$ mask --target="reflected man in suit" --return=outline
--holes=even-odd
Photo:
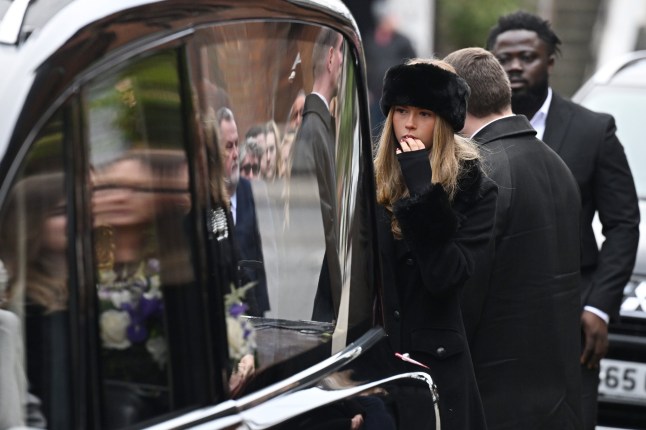
[[[292,179],[302,176],[316,175],[318,187],[325,238],[325,253],[314,304],[313,319],[319,321],[333,321],[339,308],[341,288],[341,272],[337,247],[337,209],[335,159],[335,128],[333,118],[330,112],[330,103],[337,94],[343,62],[343,39],[340,33],[328,28],[323,28],[319,34],[314,45],[312,57],[314,81],[312,91],[306,98],[303,110],[303,119],[294,143],[291,172]]]
[[[596,113],[563,98],[549,87],[549,76],[554,66],[561,41],[551,28],[550,23],[537,16],[521,11],[501,17],[496,26],[491,29],[486,46],[501,62],[511,82],[513,112],[526,116],[542,140],[558,153],[573,173],[580,189],[582,209],[581,230],[581,309],[582,351],[580,359],[582,367],[584,430],[595,429],[597,410],[597,399],[600,360],[606,355],[608,348],[608,323],[618,318],[625,285],[629,281],[635,261],[639,237],[640,214],[634,182],[623,147],[617,137],[614,118],[608,114]],[[603,226],[605,240],[599,250],[592,227],[592,221],[596,211]]]
[[[254,316],[263,316],[265,312],[269,310],[269,303],[261,241],[251,185],[248,179],[240,177],[238,143],[239,138],[237,126],[233,113],[229,108],[223,107],[216,112],[216,119],[219,129],[219,141],[224,158],[225,176],[225,184],[230,198],[232,215],[235,226],[234,231],[240,257],[239,268],[240,281],[242,285],[248,282],[256,282],[255,286],[249,290],[246,297],[249,307],[248,314]]]

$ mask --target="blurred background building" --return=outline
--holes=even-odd
[[[562,56],[558,59],[551,82],[557,91],[565,95],[572,95],[585,80],[601,65],[627,52],[646,48],[646,0],[570,0],[566,1],[548,0],[344,0],[356,19],[364,39],[373,38],[379,11],[387,10],[396,16],[397,31],[409,39],[417,55],[442,57],[453,50],[469,46],[484,46],[488,31],[495,23],[499,15],[521,9],[536,13],[552,22],[553,27],[562,41]],[[367,57],[369,67],[372,59]]]

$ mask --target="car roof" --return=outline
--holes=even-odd
[[[25,40],[33,31],[41,28],[54,16],[62,9],[74,0],[52,0],[42,1],[16,0],[0,0],[0,27],[10,26],[15,29],[16,33],[11,35],[16,40]],[[15,9],[20,9],[20,12],[13,11],[20,14],[11,16],[7,14],[10,8]],[[0,37],[0,43],[6,43],[10,42]]]
[[[151,36],[158,42],[165,34],[177,38],[182,31],[187,32],[200,25],[250,19],[291,19],[331,26],[342,32],[363,57],[358,27],[346,6],[339,0],[191,0],[130,0],[108,1],[84,0],[40,0],[29,4],[22,17],[8,16],[9,0],[0,0],[0,30],[9,20],[22,19],[15,42],[0,42],[0,65],[3,75],[0,85],[0,161],[13,141],[28,141],[26,128],[37,129],[35,122],[46,116],[46,110],[55,108],[55,101],[67,96],[65,92],[83,71],[97,62],[97,58],[128,54],[132,45],[139,44],[139,50],[144,51],[147,43],[151,43]],[[12,4],[29,0],[13,0]],[[19,136],[13,130],[23,133]],[[24,109],[27,102],[29,109]]]
[[[607,63],[593,74],[593,75],[585,84],[580,91],[587,92],[587,87],[603,85],[635,86],[644,87],[646,84],[644,77],[646,76],[646,50],[641,50],[628,53],[618,57]]]
[[[55,16],[70,3],[89,3],[79,0],[49,0],[45,1],[23,0],[0,0],[0,28],[17,23],[11,21],[21,20],[20,25],[17,25],[18,32],[15,39],[18,41],[24,41],[35,31],[37,31],[43,27]],[[294,3],[317,5],[343,15],[350,17],[348,10],[342,1],[338,0],[300,0],[292,2]],[[118,1],[120,2],[108,2],[116,11],[128,6],[128,2]],[[9,16],[8,11],[12,8],[21,10],[18,16]],[[8,42],[0,39],[0,44]],[[145,1],[135,3],[146,3]],[[98,2],[88,2],[95,4]],[[151,3],[157,0],[152,0]]]

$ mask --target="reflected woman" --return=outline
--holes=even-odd
[[[66,335],[69,331],[68,311],[67,234],[66,202],[64,191],[64,176],[62,172],[33,174],[24,178],[15,184],[5,210],[0,219],[0,258],[6,266],[7,281],[6,308],[19,316],[15,321],[18,331],[26,338],[24,358],[19,352],[15,357],[19,362],[13,374],[19,380],[21,409],[13,412],[21,412],[30,427],[45,427],[45,419],[50,427],[69,428],[66,395],[55,395],[65,383],[65,376],[69,375],[67,349],[61,346],[67,343]],[[22,362],[25,358],[27,374],[25,378]],[[4,345],[3,353],[12,352]],[[52,367],[58,370],[56,375],[51,372]],[[52,365],[43,366],[44,360]]]

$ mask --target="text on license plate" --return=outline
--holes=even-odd
[[[609,359],[603,359],[601,362],[601,367],[599,389],[599,396],[600,400],[629,400],[631,403],[636,402],[646,404],[646,364]]]

